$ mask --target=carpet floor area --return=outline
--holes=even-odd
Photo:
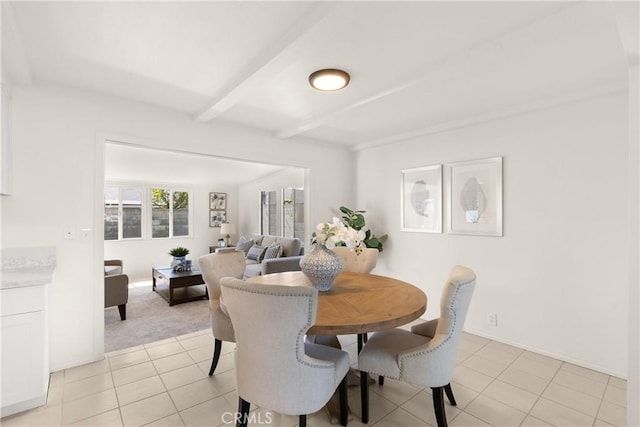
[[[148,343],[210,328],[209,300],[201,300],[178,304],[171,307],[162,297],[152,290],[151,282],[135,283],[129,288],[129,298],[126,310],[126,320],[121,322],[117,306],[105,309],[105,352],[109,352]]]

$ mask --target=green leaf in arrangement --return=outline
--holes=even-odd
[[[342,219],[348,226],[356,230],[364,229],[366,225],[364,214],[367,211],[361,210],[353,210],[342,205],[339,209],[343,214]],[[387,233],[379,237],[375,236],[368,228],[366,231],[364,242],[367,248],[375,248],[382,252],[383,248],[383,243],[387,240],[388,236]]]

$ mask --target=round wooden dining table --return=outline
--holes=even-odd
[[[318,306],[315,324],[306,333],[314,335],[330,335],[363,334],[404,325],[420,317],[426,310],[427,298],[424,292],[415,286],[397,279],[376,275],[360,273],[342,272],[336,277],[330,290],[318,293]],[[269,285],[302,286],[313,286],[309,279],[300,271],[268,274],[249,278],[248,282]]]

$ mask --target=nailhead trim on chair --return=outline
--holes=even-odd
[[[411,354],[403,355],[399,357],[400,372],[404,371],[403,370],[403,360],[406,358],[410,358],[415,357],[435,351],[444,345],[451,340],[451,334],[449,333],[445,339],[435,347],[417,351]],[[476,280],[475,277],[474,279],[460,284],[460,286],[457,286],[454,297],[451,302],[449,309],[453,310],[453,304],[462,286],[468,285]],[[457,315],[455,311],[453,313],[453,325],[451,329],[454,330],[457,323]]]
[[[308,311],[307,327],[298,333],[298,338],[296,341],[296,358],[298,362],[305,366],[324,369],[333,369],[334,378],[334,382],[337,382],[337,373],[335,363],[331,366],[327,366],[312,364],[304,360],[299,358],[300,351],[299,343],[303,341],[303,336],[306,335],[306,331],[312,326],[313,319],[311,310]],[[232,284],[226,286],[243,292],[254,293],[263,295],[278,296],[290,296],[307,297],[310,306],[312,305],[313,299],[306,294],[301,293],[289,292],[284,293],[280,292],[257,292],[242,286],[236,286]],[[303,349],[302,353],[304,353]]]

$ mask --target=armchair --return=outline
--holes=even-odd
[[[106,308],[114,306],[118,306],[118,308],[121,320],[126,320],[126,305],[128,301],[128,286],[129,280],[127,275],[122,273],[122,260],[105,260],[105,267],[104,290],[104,307]]]
[[[106,260],[105,259],[104,264],[105,275],[111,275],[122,274],[123,272],[123,264],[122,260]]]

